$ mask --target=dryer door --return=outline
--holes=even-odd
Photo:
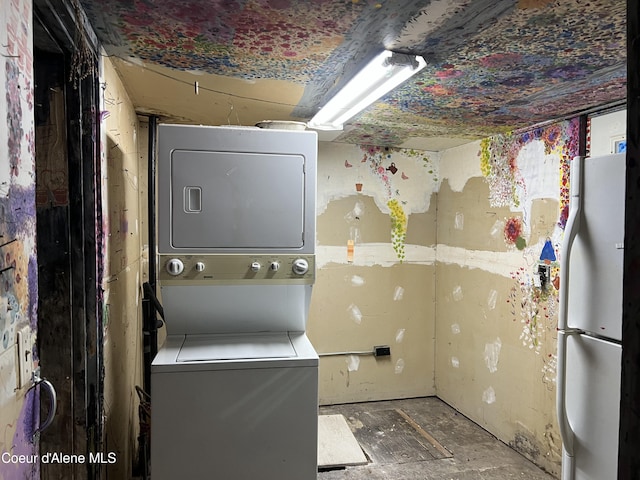
[[[268,249],[301,248],[303,244],[305,198],[305,158],[301,155],[292,155],[180,150],[174,150],[171,155],[171,244],[173,248],[191,248]]]

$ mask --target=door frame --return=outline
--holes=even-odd
[[[73,452],[62,452],[88,456],[89,452],[102,452],[104,444],[103,418],[104,384],[103,349],[103,298],[102,294],[104,238],[102,212],[99,104],[99,44],[77,0],[33,0],[34,24],[37,20],[63,51],[65,79],[64,83],[68,190],[68,281],[69,296],[58,300],[69,304],[69,318],[49,318],[46,311],[38,310],[38,331],[41,327],[55,332],[57,322],[64,323],[62,331],[68,330],[70,338],[59,339],[70,344],[71,358],[68,358],[69,349],[61,349],[49,342],[38,345],[42,372],[53,384],[65,382],[65,378],[53,378],[47,371],[47,363],[59,361],[66,365],[66,374],[71,383],[69,396],[59,398],[59,402],[67,402],[68,419],[61,418],[64,424],[44,432],[41,437],[41,451],[47,451],[47,442],[58,445],[61,439],[52,436],[64,436],[65,444],[71,446]],[[72,479],[97,479],[103,476],[104,466],[88,462],[81,465],[74,465]],[[46,467],[42,465],[42,478],[47,478]],[[55,358],[61,355],[67,354],[67,358]]]

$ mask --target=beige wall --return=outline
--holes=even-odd
[[[145,195],[146,173],[139,165],[146,164],[146,158],[141,163],[139,150],[146,150],[146,128],[141,127],[130,100],[108,58],[103,57],[103,105],[104,119],[102,124],[103,136],[103,206],[106,231],[106,247],[104,291],[104,389],[106,452],[116,452],[118,462],[108,466],[109,476],[116,478],[131,478],[131,467],[137,453],[137,438],[139,430],[138,413],[138,399],[135,389],[136,384],[142,386],[142,345],[141,286],[146,274],[146,263],[142,255],[143,229],[146,223],[143,200]]]
[[[438,396],[548,471],[559,475],[561,444],[555,411],[555,385],[557,306],[557,289],[552,284],[543,289],[537,284],[536,274],[544,244],[549,239],[557,255],[562,237],[560,214],[561,194],[565,161],[573,145],[569,138],[574,133],[567,124],[561,124],[562,141],[552,144],[545,136],[520,138],[498,137],[490,141],[489,168],[482,169],[482,144],[478,142],[443,152],[440,167],[442,182],[438,192],[436,294],[436,390]],[[508,225],[520,226],[519,242],[507,235]],[[552,278],[557,275],[558,262],[551,262]]]
[[[561,447],[555,412],[555,366],[557,311],[557,288],[552,284],[540,289],[536,276],[543,246],[548,239],[557,254],[562,236],[561,211],[566,202],[566,161],[575,145],[575,124],[566,122],[519,137],[497,137],[436,153],[327,144],[319,144],[317,239],[318,270],[307,331],[320,355],[320,402],[326,404],[431,395],[437,395],[545,469],[558,475]],[[393,247],[388,199],[397,199],[408,219],[403,262]],[[358,354],[383,343],[392,347],[390,359]],[[355,241],[352,262],[347,255],[347,240]],[[558,275],[557,262],[549,262],[553,279]],[[392,162],[399,169],[394,176],[388,169]],[[362,190],[357,193],[355,183],[362,183]]]
[[[437,182],[437,154],[393,149],[383,149],[329,144],[320,142],[318,164],[317,279],[312,299],[308,330],[311,339],[320,355],[320,403],[336,403],[434,395],[435,271],[436,208],[435,189]],[[396,199],[407,220],[404,247],[393,248],[389,200]],[[391,356],[378,358],[354,352],[371,352],[376,345],[390,345]],[[354,241],[353,259],[349,262],[347,248],[348,240]],[[397,170],[395,174],[388,170],[393,162]],[[356,191],[356,183],[362,184],[361,192]],[[328,353],[342,353],[341,355],[321,356]]]

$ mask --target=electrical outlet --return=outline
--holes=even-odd
[[[26,325],[17,332],[18,364],[19,388],[21,389],[30,385],[32,380],[33,366],[31,332],[30,326]]]
[[[380,346],[374,346],[374,356],[377,357],[386,356],[390,356],[390,346],[384,345]]]

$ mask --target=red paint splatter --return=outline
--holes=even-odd
[[[515,244],[517,239],[521,237],[522,231],[522,224],[520,219],[516,217],[511,217],[513,218],[508,219],[505,226],[504,231],[505,240],[510,243]]]

